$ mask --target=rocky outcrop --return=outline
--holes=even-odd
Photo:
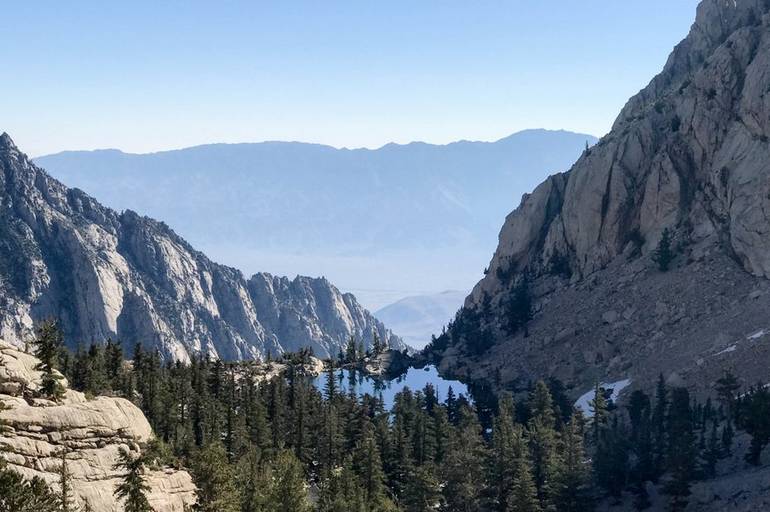
[[[34,165],[16,148],[7,133],[0,137],[0,336],[19,344],[28,339],[35,321],[50,317],[59,319],[70,345],[119,338],[128,348],[137,343],[159,348],[166,357],[186,360],[193,351],[228,359],[247,359],[310,347],[321,357],[337,353],[353,335],[370,344],[375,334],[395,347],[404,348],[403,343],[355,301],[355,296],[341,293],[325,279],[298,277],[292,280],[259,273],[247,280],[238,270],[216,264],[191,247],[164,224],[128,211],[119,213],[104,207],[81,191],[65,187]]]
[[[6,460],[10,468],[28,478],[40,477],[56,489],[59,482],[58,472],[62,462],[62,453],[66,453],[66,464],[71,476],[73,495],[77,504],[84,507],[87,502],[93,510],[104,512],[122,512],[122,505],[112,496],[121,475],[114,467],[120,447],[137,452],[153,437],[150,425],[140,410],[124,398],[100,397],[90,399],[81,393],[67,389],[62,400],[55,402],[33,397],[40,386],[42,374],[34,368],[39,360],[0,340],[0,401],[5,407],[0,416],[3,425],[0,431],[0,456]],[[181,512],[195,501],[195,487],[189,474],[184,471],[161,469],[148,472],[147,479],[150,490],[148,499],[156,512]]]
[[[759,0],[704,0],[698,7],[696,20],[687,38],[674,49],[662,72],[624,106],[610,133],[585,152],[568,172],[554,175],[535,189],[505,221],[488,272],[465,302],[465,317],[450,330],[451,346],[437,356],[445,370],[484,376],[505,360],[503,381],[508,383],[557,373],[578,388],[593,381],[666,371],[679,377],[690,372],[690,383],[705,383],[700,364],[722,345],[763,328],[767,301],[746,299],[753,289],[766,290],[765,278],[770,277],[770,141],[770,4]],[[509,333],[505,326],[511,295],[526,274],[535,299],[535,317],[527,332]],[[662,279],[650,260],[665,228],[671,230],[678,256],[674,272]],[[490,351],[477,357],[472,348],[480,336],[492,339]],[[739,357],[740,350],[725,352],[720,358]]]

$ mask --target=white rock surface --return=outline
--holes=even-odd
[[[93,510],[100,512],[122,512],[122,507],[112,493],[119,482],[120,472],[113,469],[120,446],[135,451],[152,438],[151,427],[140,410],[124,398],[102,397],[88,399],[81,393],[67,389],[63,399],[58,403],[40,399],[31,399],[29,393],[40,388],[41,373],[34,369],[39,360],[0,340],[0,400],[7,408],[0,416],[6,428],[0,434],[1,456],[9,463],[9,467],[29,478],[39,476],[56,489],[62,451],[67,450],[67,466],[72,475],[73,494],[79,504],[89,503]],[[151,490],[148,498],[156,512],[183,512],[185,506],[195,502],[195,487],[189,474],[185,471],[167,470],[149,471],[148,480]]]

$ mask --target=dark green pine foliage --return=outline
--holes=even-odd
[[[272,487],[268,502],[269,506],[268,510],[276,512],[310,512],[310,507],[305,486],[305,478],[301,463],[292,452],[284,450],[278,454],[271,467],[272,479]]]
[[[689,394],[686,388],[674,388],[671,393],[671,400],[667,420],[668,450],[668,467],[670,475],[664,486],[665,492],[671,496],[671,506],[673,510],[682,510],[686,507],[695,470],[695,463],[697,454],[693,420]]]
[[[540,501],[537,495],[537,488],[532,475],[532,464],[528,456],[528,447],[523,428],[519,425],[515,426],[513,438],[513,451],[515,455],[513,463],[513,471],[514,477],[510,493],[504,510],[507,512],[542,512]]]
[[[770,390],[765,386],[760,386],[751,390],[748,394],[741,402],[739,420],[738,422],[739,426],[752,436],[751,443],[745,458],[747,462],[755,466],[760,464],[761,453],[770,440]]]
[[[736,411],[736,404],[741,386],[737,378],[730,369],[726,369],[721,377],[716,381],[715,388],[717,393],[717,397],[720,402],[725,408],[730,419],[733,419]]]
[[[598,447],[601,441],[602,432],[607,427],[608,411],[608,404],[603,390],[597,381],[595,386],[594,397],[589,403],[592,415],[591,428],[592,439],[594,447]]]
[[[562,452],[561,461],[555,479],[553,504],[558,512],[583,512],[591,510],[591,499],[590,476],[583,445],[585,421],[582,412],[578,409],[574,409],[571,417],[562,434]]]
[[[268,385],[269,397],[267,403],[268,416],[271,427],[271,442],[273,449],[277,450],[283,448],[286,444],[287,422],[286,383],[284,379],[272,379]]]
[[[732,446],[734,438],[734,430],[732,426],[732,421],[728,418],[722,428],[721,434],[721,438],[722,450],[725,455],[731,455],[732,451]]]
[[[458,426],[450,442],[450,448],[443,465],[445,486],[442,490],[444,500],[448,510],[467,511],[473,511],[480,510],[482,492],[486,484],[484,477],[484,463],[487,459],[486,451],[481,436],[481,428],[475,412],[470,406],[462,405],[458,412]]]
[[[591,408],[596,418],[587,421],[571,409],[571,396],[558,381],[535,383],[526,401],[503,395],[495,407],[478,391],[475,404],[451,391],[442,404],[433,386],[397,393],[392,409],[385,411],[381,396],[359,395],[359,372],[350,369],[347,381],[330,365],[320,392],[304,371],[310,352],[281,355],[275,362],[289,368],[280,377],[264,378],[270,368],[253,362],[223,363],[197,355],[189,364],[162,362],[158,353],[135,347],[133,364],[122,363],[120,344],[109,342],[79,350],[75,357],[55,356],[75,388],[89,393],[105,392],[132,399],[146,413],[157,439],[141,450],[150,466],[189,467],[199,489],[196,511],[261,512],[280,510],[307,510],[309,495],[314,498],[313,509],[322,512],[575,511],[592,510],[591,498],[618,497],[632,493],[636,509],[648,507],[647,482],[658,481],[671,495],[674,508],[684,506],[691,481],[715,475],[716,459],[726,456],[738,428],[752,436],[749,462],[757,462],[769,438],[770,407],[768,390],[759,385],[741,396],[737,377],[727,374],[716,384],[720,407],[692,402],[684,390],[668,390],[661,377],[653,400],[641,390],[632,392],[621,408],[608,408],[605,391],[598,388]],[[39,480],[27,482],[5,467],[0,468],[0,509],[28,512],[27,503],[34,503],[35,512],[62,511],[62,499]],[[356,359],[363,351],[353,342]]]
[[[51,490],[45,481],[37,477],[27,481],[18,473],[8,468],[4,459],[0,458],[0,512],[61,512],[61,503],[59,495]]]
[[[704,478],[713,478],[716,474],[716,465],[721,455],[721,445],[716,421],[712,421],[707,441],[701,457],[701,464],[700,469]]]
[[[348,457],[343,463],[341,467],[326,475],[320,483],[317,510],[321,512],[369,512],[361,487],[358,481],[358,476],[352,468],[352,460]]]
[[[628,432],[624,425],[616,415],[612,420],[610,426],[600,430],[598,444],[595,449],[593,468],[596,482],[608,495],[619,499],[628,482],[629,454]]]
[[[490,465],[491,481],[495,487],[494,494],[494,500],[497,510],[507,510],[511,497],[516,476],[516,460],[521,454],[517,453],[516,434],[516,426],[514,422],[514,405],[510,394],[504,393],[498,403],[498,412],[493,421],[492,436],[492,445]]]
[[[651,419],[652,421],[652,437],[653,481],[657,481],[665,470],[668,447],[666,435],[666,417],[669,402],[668,391],[662,373],[658,379],[656,388],[655,401]]]
[[[67,463],[67,449],[61,451],[60,456],[61,461],[58,469],[59,479],[59,491],[58,495],[59,501],[59,508],[61,512],[73,512],[76,510],[71,483],[71,475]]]
[[[407,483],[405,491],[400,504],[406,512],[420,512],[428,510],[435,510],[440,507],[442,503],[441,494],[441,483],[438,478],[436,472],[436,468],[431,464],[415,467],[413,471],[410,479]]]
[[[44,321],[36,328],[36,336],[34,342],[34,355],[41,361],[35,368],[43,373],[42,380],[42,394],[57,401],[63,395],[63,388],[60,382],[62,376],[56,372],[60,356],[64,348],[63,335],[61,330],[55,321]]]
[[[560,438],[555,428],[555,414],[549,389],[543,381],[537,381],[529,402],[531,417],[527,427],[532,461],[532,473],[541,507],[546,510],[552,508],[555,495],[556,477],[560,470],[561,463],[559,455]]]
[[[674,257],[674,253],[672,245],[672,236],[671,231],[667,228],[665,228],[662,233],[659,243],[653,254],[653,260],[657,265],[660,271],[665,272],[669,270],[672,261]]]
[[[114,491],[114,495],[123,501],[124,512],[152,512],[152,509],[146,497],[149,487],[146,482],[144,474],[144,468],[145,462],[143,457],[133,455],[123,448],[120,448],[118,460],[115,465],[115,469],[125,472],[120,482]]]
[[[353,466],[357,474],[363,491],[364,500],[368,507],[375,508],[385,500],[386,494],[380,452],[375,436],[374,427],[368,418],[364,417],[362,428],[361,438],[354,451]]]
[[[505,313],[506,328],[509,334],[515,334],[521,329],[526,327],[527,323],[532,319],[532,299],[529,286],[529,277],[524,273],[513,288],[510,296],[507,301],[505,309]]]
[[[645,481],[656,479],[653,449],[653,431],[652,406],[649,396],[640,390],[635,390],[630,396],[627,407],[631,430],[629,442],[629,447],[635,463],[631,471],[631,480],[641,487]]]
[[[209,444],[202,449],[193,457],[191,470],[197,489],[197,502],[193,509],[197,512],[238,512],[240,507],[239,494],[235,487],[236,478],[233,466],[228,463],[227,454],[223,445],[217,442]]]

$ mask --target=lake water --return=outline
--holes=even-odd
[[[340,390],[346,392],[353,388],[358,396],[365,394],[376,396],[381,396],[386,409],[390,409],[393,404],[395,395],[407,387],[413,391],[422,390],[428,382],[434,386],[439,401],[443,402],[447,398],[448,388],[452,388],[456,397],[462,394],[470,398],[467,386],[460,381],[444,379],[438,373],[435,366],[430,365],[420,369],[411,368],[405,373],[398,377],[389,380],[376,378],[364,374],[359,371],[346,369],[337,371],[337,376]],[[327,374],[323,374],[313,380],[314,384],[319,390],[323,390]]]

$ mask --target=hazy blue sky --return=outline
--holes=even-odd
[[[626,100],[659,71],[672,47],[686,34],[694,18],[696,0],[528,0],[500,2],[485,1],[281,2],[57,2],[5,2],[0,20],[3,43],[0,47],[2,113],[0,130],[8,131],[24,151],[34,156],[59,150],[112,147],[141,152],[212,142],[298,140],[352,147],[418,140],[440,143],[462,138],[491,140],[528,127],[562,128],[602,135]]]

